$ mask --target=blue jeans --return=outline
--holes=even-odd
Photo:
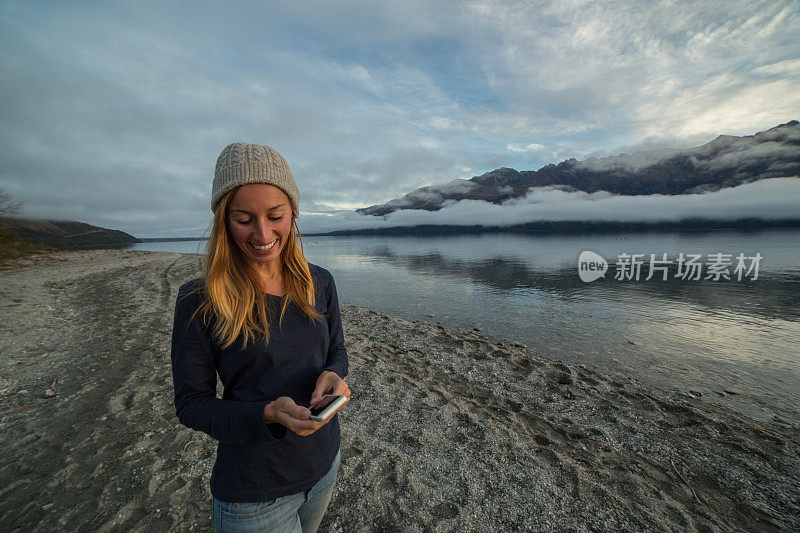
[[[329,471],[310,489],[264,502],[225,502],[218,500],[212,496],[214,525],[217,533],[280,532],[303,533],[316,532],[325,513],[333,491],[334,483],[337,477],[340,460],[340,452],[338,452]]]

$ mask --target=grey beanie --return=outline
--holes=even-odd
[[[261,183],[273,185],[283,190],[289,198],[294,217],[299,216],[299,192],[288,165],[282,156],[275,150],[268,146],[237,142],[226,146],[217,159],[212,190],[211,210],[215,213],[220,200],[229,191],[243,184]]]

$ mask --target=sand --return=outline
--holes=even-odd
[[[492,339],[491,332],[455,332],[427,322],[410,322],[344,303],[342,309],[350,366],[351,403],[341,412],[342,460],[339,480],[321,531],[797,531],[800,527],[800,441],[799,429],[755,421],[729,409],[646,386],[630,379],[541,358],[523,348]],[[169,347],[177,287],[200,272],[198,255],[116,251],[60,252],[21,262],[0,274],[0,531],[213,531],[209,480],[217,443],[208,436],[180,425],[174,412]]]

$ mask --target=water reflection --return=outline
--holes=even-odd
[[[550,267],[534,268],[528,262],[501,256],[471,260],[448,257],[441,253],[431,252],[418,254],[396,253],[390,246],[379,246],[366,252],[364,259],[401,265],[417,275],[467,279],[477,284],[501,291],[523,289],[549,292],[568,302],[577,295],[589,294],[598,298],[634,298],[634,293],[682,304],[688,303],[701,309],[711,315],[726,312],[766,319],[800,320],[800,275],[794,272],[762,273],[757,280],[681,280],[676,278],[677,266],[670,267],[666,282],[657,275],[646,282],[644,273],[639,281],[621,281],[613,279],[613,268],[602,279],[589,283],[582,282],[577,274],[577,262],[554,269]]]
[[[495,337],[526,343],[537,354],[574,363],[583,362],[602,369],[622,372],[662,388],[702,391],[708,400],[723,403],[756,418],[770,419],[774,413],[796,420],[800,403],[800,358],[794,346],[800,335],[800,305],[797,298],[800,276],[800,231],[756,234],[668,235],[639,235],[620,240],[612,236],[570,237],[480,236],[465,238],[347,238],[311,240],[307,248],[309,259],[333,270],[343,300],[412,319],[435,320],[455,329],[481,325]],[[593,250],[613,263],[619,253],[667,253],[672,260],[680,253],[745,253],[748,257],[760,252],[763,258],[758,280],[728,281],[661,279],[644,280],[646,268],[640,281],[614,281],[612,267],[606,279],[584,284],[577,274],[577,258],[583,250]],[[715,391],[738,389],[737,396],[719,396]]]

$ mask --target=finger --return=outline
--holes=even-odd
[[[323,372],[318,379],[315,390],[312,392],[311,404],[316,405],[325,394],[332,394],[338,381],[342,381],[335,373],[329,372]]]
[[[323,422],[319,422],[308,420],[303,420],[293,419],[291,423],[290,429],[297,434],[301,436],[305,436],[309,435],[313,433],[325,424]]]
[[[311,403],[314,407],[320,401],[323,395],[327,393],[328,386],[327,381],[323,379],[318,382],[315,389],[312,394]]]
[[[278,414],[279,422],[293,432],[301,436],[305,436],[311,434],[324,424],[308,419],[303,419],[297,418],[285,411],[283,411]]]
[[[318,388],[313,391],[312,396],[310,402],[312,406],[316,406],[317,403],[321,400],[322,394],[319,388]]]
[[[304,406],[298,405],[293,401],[287,397],[288,401],[282,402],[278,408],[279,416],[284,415],[289,418],[302,420],[310,418],[310,410]],[[281,423],[284,423],[284,418],[281,418]]]
[[[303,420],[307,420],[312,415],[309,409],[303,406],[296,405],[290,410],[289,414],[296,419]]]

